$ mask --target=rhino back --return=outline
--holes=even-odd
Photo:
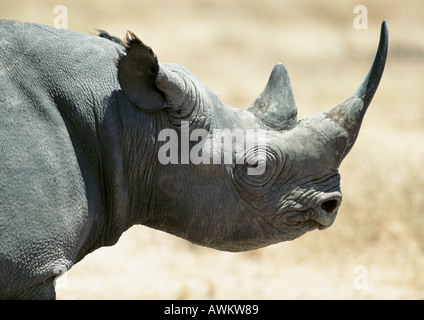
[[[89,215],[90,199],[96,202],[96,191],[88,190],[87,184],[96,184],[89,167],[93,166],[83,149],[90,149],[92,153],[99,152],[96,139],[96,120],[93,114],[101,114],[102,101],[116,84],[110,71],[113,66],[112,51],[116,56],[116,45],[103,39],[68,31],[14,21],[0,20],[0,297],[51,296],[54,277],[58,275],[58,270],[68,269],[73,262],[81,258],[79,253],[89,232],[92,219]],[[108,56],[111,61],[102,65],[101,60]],[[94,112],[96,106],[101,109]]]

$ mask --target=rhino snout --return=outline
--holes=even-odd
[[[325,197],[319,201],[318,206],[314,209],[312,215],[311,213],[310,219],[315,221],[319,224],[318,229],[323,230],[331,226],[335,219],[339,208],[341,203],[341,197],[340,193],[336,193]]]

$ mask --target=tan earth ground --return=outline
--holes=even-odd
[[[344,198],[336,223],[326,231],[314,231],[297,240],[250,252],[233,254],[196,246],[173,236],[140,226],[132,227],[115,246],[101,249],[89,255],[58,280],[57,299],[424,299],[424,36],[424,1],[322,1],[241,0],[209,1],[196,0],[104,1],[36,1],[2,0],[0,4],[0,17],[52,25],[59,13],[54,13],[54,7],[60,4],[67,8],[69,29],[90,33],[102,28],[121,38],[129,28],[153,48],[161,61],[176,62],[188,67],[213,89],[226,104],[241,108],[247,108],[262,90],[275,63],[283,62],[289,70],[301,119],[337,105],[353,92],[368,72],[377,46],[380,26],[383,19],[387,20],[390,34],[388,62],[379,88],[364,121],[357,143],[340,168]],[[359,13],[353,13],[356,5],[365,5],[368,13],[368,29],[356,29],[354,23]]]

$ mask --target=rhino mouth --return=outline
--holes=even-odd
[[[326,225],[322,224],[318,222],[315,222],[318,224],[317,229],[320,230],[324,230],[330,227],[334,222],[334,219],[330,224]]]

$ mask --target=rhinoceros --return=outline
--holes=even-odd
[[[136,223],[176,235],[196,244],[222,250],[235,252],[254,249],[296,238],[314,229],[325,229],[333,223],[341,203],[339,165],[355,143],[365,113],[375,93],[384,69],[387,54],[388,34],[386,23],[382,22],[379,46],[372,67],[362,83],[347,100],[335,107],[302,120],[297,121],[297,109],[288,73],[282,64],[275,65],[264,90],[247,110],[226,106],[202,81],[183,66],[171,63],[159,63],[155,53],[133,33],[128,33],[123,46],[104,37],[16,21],[2,20],[0,24],[0,297],[14,299],[52,299],[56,298],[54,282],[60,270],[66,270],[97,248],[114,245],[125,231]],[[173,159],[170,151],[198,148],[197,156],[203,152],[198,143],[204,138],[203,147],[217,136],[217,132],[238,130],[266,131],[265,143],[246,135],[244,146],[229,153],[234,161],[204,161],[195,163],[179,152]],[[178,139],[178,145],[170,145],[173,131]],[[171,159],[168,163],[159,160],[160,152]],[[221,150],[214,148],[208,155],[213,159]]]

